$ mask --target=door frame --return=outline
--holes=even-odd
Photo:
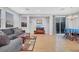
[[[63,34],[65,33],[61,33],[61,29],[60,28],[60,33],[57,33],[56,30],[56,19],[54,18],[59,17],[65,17],[65,29],[66,27],[66,16],[54,16],[53,25],[54,23],[53,27],[55,35],[56,34]],[[61,18],[60,21],[58,22],[61,22]],[[61,28],[61,25],[60,26]]]

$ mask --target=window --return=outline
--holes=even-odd
[[[13,21],[14,19],[12,14],[7,12],[6,13],[6,27],[13,27]]]
[[[1,9],[0,11],[0,28],[1,26]]]

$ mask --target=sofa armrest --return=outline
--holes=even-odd
[[[15,52],[20,51],[20,50],[22,46],[22,39],[20,38],[16,38],[16,39],[9,41],[11,42],[7,45],[0,47],[0,52]]]

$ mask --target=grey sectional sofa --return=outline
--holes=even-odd
[[[2,46],[0,46],[0,52],[17,52],[21,50],[22,44],[22,38],[17,37],[25,32],[25,31],[22,30],[17,28],[12,28],[10,29],[0,29],[0,31],[4,32],[8,37],[10,40],[10,42],[9,43]],[[2,39],[1,38],[1,40],[2,40]],[[1,42],[1,41],[0,40],[0,42]]]
[[[0,47],[0,52],[17,52],[21,50],[22,44],[22,40],[20,38],[16,38],[16,39],[10,41],[10,43],[4,46]]]

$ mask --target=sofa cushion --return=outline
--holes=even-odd
[[[9,35],[7,36],[11,39],[9,40],[13,40],[17,38],[17,34],[11,34],[13,35]]]
[[[15,32],[11,29],[2,29],[2,30],[5,34],[10,35],[14,33]]]
[[[14,32],[15,34],[14,29],[9,29],[11,30],[11,34],[14,34]]]
[[[9,38],[4,32],[0,31],[0,47],[5,45],[9,44],[10,40]]]
[[[21,29],[15,28],[14,30],[15,34],[18,34],[19,35],[23,33]]]

